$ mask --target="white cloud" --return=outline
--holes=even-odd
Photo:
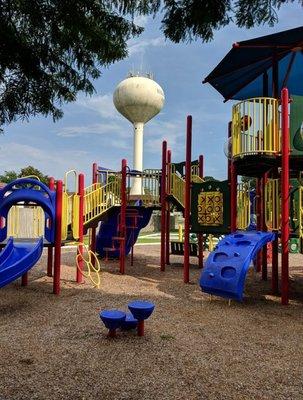
[[[76,105],[80,106],[95,112],[105,118],[117,119],[119,116],[118,112],[117,112],[113,103],[113,95],[110,93],[103,95],[98,95],[91,97],[84,97],[77,100]]]
[[[124,130],[122,130],[121,124],[114,123],[97,123],[93,124],[76,126],[69,126],[63,127],[57,131],[57,136],[62,137],[70,138],[71,137],[80,137],[90,135],[103,135],[105,136],[110,134],[115,133],[120,136],[123,135]]]
[[[136,54],[140,54],[145,52],[146,50],[151,48],[152,47],[162,47],[166,45],[166,44],[165,40],[163,36],[159,36],[159,37],[147,39],[139,39],[141,38],[131,40],[129,41],[129,45],[128,50],[129,56],[132,56]]]

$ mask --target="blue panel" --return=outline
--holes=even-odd
[[[200,285],[203,292],[231,299],[242,301],[243,297],[243,293],[246,275],[252,260],[256,257],[257,253],[266,243],[274,240],[275,234],[270,232],[250,231],[240,231],[227,236],[219,242],[214,251],[210,253],[206,262],[200,278]]]
[[[25,178],[13,181],[0,190],[0,216],[6,219],[10,208],[18,203],[23,202],[27,203],[31,202],[39,206],[44,210],[45,216],[45,220],[50,219],[50,226],[45,226],[45,238],[53,244],[55,236],[55,218],[56,196],[55,191],[51,191],[46,185],[41,182],[34,179]],[[7,236],[7,223],[4,227],[0,228],[0,242],[4,241]]]
[[[13,238],[9,238],[6,246],[0,254],[0,288],[19,278],[37,263],[41,256],[43,249],[43,238],[41,238],[35,242],[14,242]]]

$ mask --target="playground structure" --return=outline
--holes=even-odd
[[[234,44],[232,49],[204,81],[212,84],[226,99],[241,100],[233,106],[231,121],[228,126],[228,146],[230,150],[228,165],[228,181],[230,185],[230,235],[224,238],[207,260],[206,266],[201,275],[200,284],[203,291],[229,298],[242,299],[245,275],[252,259],[256,258],[256,270],[262,273],[262,279],[267,280],[268,271],[267,262],[267,242],[272,240],[272,294],[279,295],[278,250],[278,240],[281,240],[281,302],[286,305],[289,301],[289,240],[295,238],[300,241],[299,248],[302,253],[303,221],[301,165],[303,146],[303,106],[302,89],[299,83],[301,56],[302,28],[295,29]],[[242,203],[236,189],[239,176],[255,177],[256,183],[256,191],[254,209],[257,231],[245,231],[237,232],[237,228],[246,228],[239,217],[239,206],[250,201],[249,196]]]

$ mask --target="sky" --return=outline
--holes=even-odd
[[[144,136],[144,168],[159,168],[161,164],[161,143],[165,138],[168,142],[168,146],[172,151],[172,158],[175,163],[185,160],[185,140],[186,116],[190,114],[193,118],[193,143],[192,158],[196,159],[201,153],[205,157],[205,175],[210,175],[225,180],[227,160],[222,150],[227,136],[227,124],[231,117],[231,102],[223,103],[223,98],[210,86],[201,82],[232,47],[234,42],[248,39],[300,26],[302,22],[302,6],[288,4],[279,10],[279,23],[272,28],[263,26],[248,30],[231,25],[216,32],[213,41],[206,43],[199,41],[190,43],[174,44],[165,39],[160,29],[160,16],[155,19],[151,17],[139,17],[136,22],[145,28],[144,33],[138,38],[130,40],[128,44],[129,57],[102,70],[102,76],[94,82],[96,93],[89,98],[80,93],[76,102],[63,106],[64,117],[55,123],[50,118],[40,117],[31,118],[29,122],[15,122],[5,128],[5,134],[0,136],[0,173],[6,170],[17,170],[31,164],[45,173],[58,179],[62,179],[66,170],[75,169],[86,174],[86,183],[89,184],[91,179],[91,166],[94,161],[108,168],[119,169],[123,157],[132,165],[132,125],[115,110],[112,99],[113,93],[118,83],[124,79],[130,71],[152,72],[155,79],[163,89],[165,94],[165,104],[160,114],[146,124]]]

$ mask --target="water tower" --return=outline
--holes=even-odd
[[[119,83],[114,93],[113,98],[114,104],[119,113],[120,113],[132,123],[134,128],[133,155],[133,169],[137,171],[143,171],[143,136],[144,124],[150,120],[160,112],[164,104],[164,93],[161,87],[154,81],[150,75],[144,76],[137,76],[130,74],[126,79]],[[134,177],[130,193],[133,195],[138,195],[142,194],[141,179]]]

